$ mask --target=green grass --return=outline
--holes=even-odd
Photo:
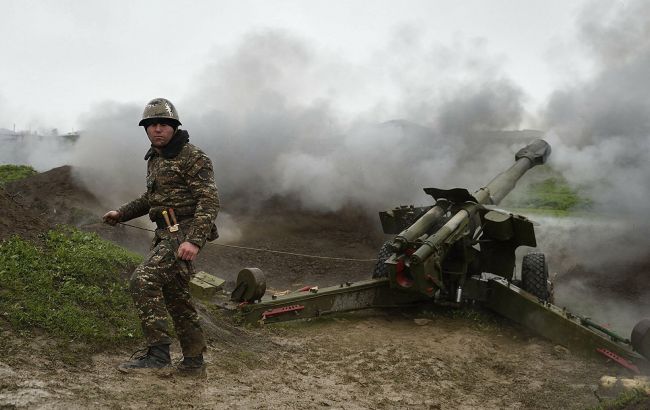
[[[529,190],[529,197],[527,207],[534,208],[564,211],[587,209],[591,205],[591,201],[580,196],[578,191],[570,188],[565,179],[560,177],[556,177],[532,184]]]
[[[37,173],[31,166],[21,165],[0,165],[0,186],[5,184],[5,183],[21,179],[37,174]]]
[[[646,406],[650,404],[650,398],[643,390],[634,389],[622,393],[614,399],[606,401],[592,409],[595,410],[623,410],[628,408],[637,409],[647,408]]]
[[[34,331],[43,332],[60,341],[85,343],[93,350],[104,347],[128,343],[141,336],[140,326],[127,289],[127,284],[120,274],[131,270],[140,260],[139,256],[109,242],[100,239],[96,234],[83,232],[69,227],[60,227],[45,234],[39,243],[30,242],[16,236],[0,243],[0,311],[4,319],[17,331],[28,334]]]
[[[545,177],[522,187],[517,187],[504,201],[504,206],[511,208],[516,208],[529,210],[533,210],[538,213],[549,214],[556,216],[564,216],[578,211],[588,211],[592,205],[592,201],[588,198],[581,194],[580,189],[571,187],[562,175],[552,170],[545,170]]]

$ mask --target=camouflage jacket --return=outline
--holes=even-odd
[[[173,208],[185,235],[185,240],[202,247],[206,240],[212,240],[216,229],[213,225],[220,207],[217,188],[215,183],[212,163],[208,156],[195,146],[186,142],[188,138],[187,132],[183,130],[178,130],[185,139],[182,144],[176,144],[178,148],[171,156],[163,150],[162,155],[152,149],[147,154],[147,191],[138,198],[121,206],[118,210],[120,214],[120,221],[126,221],[149,213],[151,221],[162,221],[162,209]]]

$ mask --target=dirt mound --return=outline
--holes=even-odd
[[[19,235],[26,238],[35,238],[37,234],[47,230],[50,225],[41,213],[25,205],[25,201],[17,194],[9,192],[6,188],[0,186],[0,209],[2,209],[2,216],[0,219],[0,240],[6,239],[13,235]]]
[[[74,181],[71,166],[62,166],[27,178],[6,184],[0,197],[0,205],[5,209],[9,209],[9,213],[3,216],[2,224],[5,232],[17,233],[26,237],[34,237],[38,234],[57,224],[65,224],[78,225],[95,216],[88,210],[99,206],[96,198],[84,188]],[[0,232],[0,238],[3,239],[8,236],[4,232]]]

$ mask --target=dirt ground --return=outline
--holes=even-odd
[[[207,378],[198,380],[166,375],[123,375],[114,368],[130,352],[109,352],[92,357],[86,366],[61,368],[54,360],[45,360],[41,357],[10,358],[0,365],[0,405],[41,408],[164,408],[175,407],[198,408],[342,408],[523,409],[587,408],[599,403],[594,391],[599,376],[617,371],[597,361],[582,359],[520,330],[496,321],[488,325],[480,324],[468,317],[451,317],[445,313],[418,314],[418,320],[408,314],[369,311],[359,314],[248,331],[240,336],[248,339],[245,346],[236,346],[212,337],[207,357],[209,365]]]
[[[301,409],[305,408],[554,409],[586,409],[599,404],[597,385],[601,375],[629,375],[626,370],[596,357],[586,357],[548,342],[511,323],[486,312],[439,309],[424,311],[371,311],[260,328],[237,327],[209,307],[201,306],[204,327],[209,341],[207,378],[187,379],[168,373],[124,375],[115,370],[115,366],[129,357],[132,351],[113,349],[84,359],[84,364],[74,366],[63,364],[45,336],[28,337],[14,333],[0,318],[0,408],[275,408]],[[237,233],[228,232],[217,242],[294,252],[356,258],[373,258],[384,239],[378,230],[378,223],[354,208],[327,215],[301,211],[278,199],[266,205],[263,216],[255,210],[230,211],[230,223],[237,228]],[[68,167],[61,167],[7,187],[0,192],[1,205],[10,211],[15,224],[6,228],[30,236],[61,220],[85,227],[141,253],[146,252],[149,232],[127,227],[110,228],[97,224],[99,204],[89,193],[74,184]],[[264,269],[269,286],[279,290],[308,285],[329,285],[368,278],[373,263],[331,261],[210,246],[204,249],[196,268],[224,277],[231,287],[239,268],[252,265]],[[179,346],[173,346],[174,359],[179,359]]]

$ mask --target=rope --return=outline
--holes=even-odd
[[[343,261],[362,262],[377,262],[377,259],[363,259],[351,258],[335,257],[314,255],[282,251],[250,247],[233,245],[221,244],[220,243],[208,242],[209,245],[238,249],[279,254],[301,257],[318,259],[331,260]],[[155,230],[144,228],[129,224],[118,222],[118,224],[134,228],[151,232],[155,232]]]
[[[120,222],[118,222],[118,224],[134,228],[142,230],[151,232],[155,232],[155,230],[154,230],[133,225]]]
[[[240,249],[280,254],[303,257],[320,259],[335,260],[343,261],[366,262],[376,262],[378,259],[360,259],[352,258],[334,257],[313,255],[281,251],[248,247],[215,243],[209,243],[212,245]]]

